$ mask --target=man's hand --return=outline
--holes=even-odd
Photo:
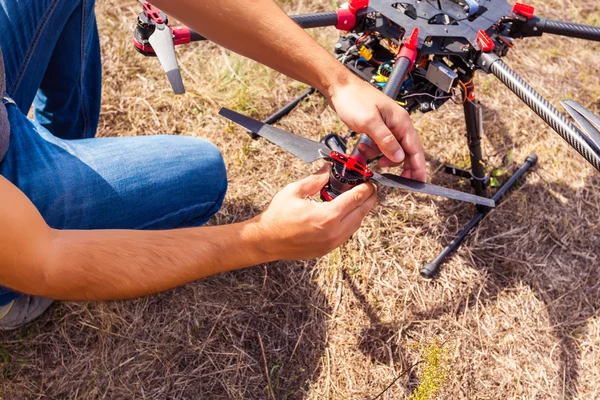
[[[329,176],[330,164],[326,164],[319,172],[295,183],[290,184],[275,196],[266,210],[254,220],[262,232],[260,236],[266,239],[262,246],[269,259],[304,259],[322,256],[343,244],[360,227],[361,223],[376,202],[376,186],[371,183],[364,183],[341,195],[329,203],[320,203],[310,199],[328,182]]]
[[[426,176],[424,152],[420,139],[414,128],[407,112],[394,101],[367,83],[357,78],[346,84],[334,87],[326,94],[329,104],[338,114],[344,123],[355,132],[365,133],[376,143],[378,148],[371,148],[359,147],[360,152],[368,158],[373,158],[383,152],[384,156],[379,161],[380,167],[389,167],[404,164],[402,176],[421,181],[425,181]]]

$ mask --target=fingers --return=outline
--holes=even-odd
[[[368,182],[359,185],[356,187],[348,191],[343,193],[327,204],[329,208],[328,212],[338,212],[342,221],[346,216],[362,206],[376,191],[376,186],[372,183]]]
[[[373,145],[368,145],[363,143],[359,143],[358,145],[358,149],[363,156],[367,159],[372,159],[380,155],[381,151],[378,146],[373,143]]]
[[[296,182],[289,185],[290,190],[291,190],[299,197],[308,197],[313,195],[317,193],[328,183],[329,179],[329,174],[331,166],[331,163],[326,163],[320,170],[313,174],[301,180]]]
[[[401,176],[411,179],[420,181],[425,183],[426,177],[426,172],[424,166],[423,168],[415,167],[413,166],[415,162],[420,163],[425,164],[424,156],[418,154],[413,157],[409,157],[405,162],[403,171]],[[418,158],[421,157],[421,160]]]
[[[377,194],[375,189],[368,198],[359,206],[354,210],[344,217],[342,221],[343,228],[349,232],[355,232],[360,226],[367,214],[371,211],[375,204],[377,200]]]
[[[389,101],[380,109],[383,119],[395,138],[399,141],[406,155],[404,162],[404,171],[402,175],[409,178],[421,181],[425,181],[426,175],[426,166],[423,148],[419,137],[406,111],[399,106],[394,101]],[[390,161],[396,161],[392,157]]]
[[[396,167],[402,164],[403,163],[397,163],[390,160],[386,157],[383,157],[378,160],[378,164],[380,168],[389,168]]]
[[[365,133],[375,141],[383,154],[388,158],[394,162],[401,163],[405,158],[405,152],[401,146],[399,138],[396,138],[394,134],[388,126],[383,115],[379,115],[376,119],[367,122],[366,126]]]

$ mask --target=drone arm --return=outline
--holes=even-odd
[[[207,40],[207,39],[197,32],[190,30],[190,42],[202,41]]]
[[[343,23],[344,19],[339,17],[337,12],[324,12],[322,13],[317,13],[294,15],[289,17],[297,24],[304,29],[316,28],[323,27],[336,26]],[[207,39],[197,32],[190,29],[189,32],[189,40],[181,43],[176,41],[176,44],[182,44],[199,41],[205,41]],[[177,41],[177,35],[176,28],[182,28],[180,27],[174,27],[173,32]],[[182,27],[188,29],[190,28]]]
[[[335,12],[325,12],[321,13],[305,14],[290,16],[291,19],[295,22],[301,27],[305,29],[322,27],[335,26],[338,24],[338,14]]]
[[[542,29],[543,32],[558,35],[594,41],[600,41],[600,27],[594,26],[584,25],[561,21],[546,19],[545,23]]]
[[[494,75],[513,92],[529,107],[551,127],[571,146],[577,151],[593,166],[600,171],[600,149],[583,133],[562,114],[509,67],[494,53],[482,53],[477,63],[483,67],[486,72],[490,72]]]
[[[594,41],[600,41],[600,27],[587,25],[577,24],[563,21],[555,20],[539,17],[533,17],[525,23],[522,33],[524,37],[531,37],[540,36],[545,33]]]

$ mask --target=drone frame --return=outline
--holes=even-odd
[[[563,104],[582,129],[578,128],[506,64],[501,60],[502,50],[495,48],[498,40],[489,36],[493,33],[482,24],[478,29],[465,30],[460,23],[451,25],[428,25],[421,20],[423,15],[428,16],[426,8],[432,6],[428,1],[415,1],[405,0],[399,3],[386,0],[350,0],[348,7],[329,12],[289,16],[303,29],[334,26],[339,30],[364,32],[361,28],[368,15],[387,12],[399,5],[419,4],[411,9],[412,16],[395,11],[393,21],[395,26],[378,26],[388,35],[398,25],[405,28],[405,32],[395,32],[400,49],[383,93],[395,100],[419,53],[434,53],[440,48],[429,38],[434,34],[450,37],[455,34],[459,36],[458,44],[469,45],[472,66],[471,76],[477,70],[493,74],[596,169],[600,171],[600,131],[595,127],[600,127],[599,118],[575,102]],[[507,35],[512,38],[536,37],[546,33],[600,42],[600,27],[582,25],[536,17],[534,7],[517,3],[511,9],[506,1],[496,0],[501,6],[493,13],[494,23],[508,17],[513,28]],[[485,173],[481,145],[483,127],[482,107],[472,90],[464,104],[464,112],[471,165],[470,171],[447,165],[444,172],[469,179],[477,196],[489,197],[488,188],[490,178]],[[434,260],[420,270],[422,277],[431,278],[437,274],[442,264],[491,211],[490,207],[478,205],[476,214]],[[486,12],[484,5],[494,0],[463,0],[465,6],[462,11],[455,7],[452,13],[441,12],[456,21],[469,19],[477,21],[477,15]],[[500,187],[491,199],[496,203],[537,163],[538,157],[532,153],[506,183]],[[286,116],[316,90],[311,88],[264,120],[264,124],[274,124]],[[184,44],[207,39],[186,27],[173,27],[174,44]],[[152,47],[140,39],[141,35],[134,33],[134,42],[137,49],[145,55],[152,55]],[[330,149],[340,151],[340,138],[336,135],[329,135],[322,140]],[[371,144],[371,139],[363,133],[350,156],[359,154],[358,144]],[[419,37],[419,28],[427,32],[427,36]],[[409,36],[407,27],[415,28]],[[260,136],[250,133],[254,140]],[[425,46],[425,37],[429,42]],[[136,32],[140,29],[139,23]]]

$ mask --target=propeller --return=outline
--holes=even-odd
[[[453,199],[477,204],[488,207],[495,207],[495,201],[491,199],[405,178],[391,174],[379,174],[373,172],[353,158],[332,150],[325,145],[266,124],[223,107],[219,114],[253,133],[266,139],[306,162],[312,162],[322,158],[341,166],[338,170],[348,174],[336,183],[338,188],[343,186],[340,182],[347,183],[353,179],[352,185],[369,180],[374,181],[384,186]]]
[[[181,73],[178,65],[173,37],[173,33],[161,11],[146,1],[140,1],[144,8],[144,11],[149,20],[155,27],[154,31],[148,39],[149,44],[151,45],[165,72],[175,94],[181,94],[185,92]]]
[[[572,100],[562,101],[561,103],[571,116],[579,125],[590,140],[595,144],[597,148],[600,148],[600,118],[580,104]]]
[[[252,132],[268,140],[272,143],[280,147],[306,162],[310,163],[322,158],[326,158],[331,151],[326,145],[288,132],[256,120],[226,108],[222,108],[218,114],[230,120]]]

